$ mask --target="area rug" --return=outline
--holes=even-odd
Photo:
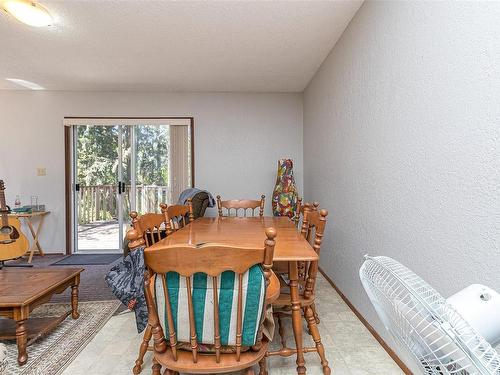
[[[110,264],[114,262],[122,256],[121,254],[75,254],[66,257],[58,261],[51,264],[52,266],[71,265],[106,265]]]
[[[110,318],[119,306],[121,302],[117,301],[79,302],[80,318],[74,321],[70,316],[44,338],[40,339],[27,348],[28,362],[20,368],[17,363],[17,347],[15,341],[2,341],[7,345],[8,355],[7,375],[59,375],[85,347]],[[70,304],[45,304],[34,310],[30,316],[34,317],[42,317],[59,316],[70,309]]]

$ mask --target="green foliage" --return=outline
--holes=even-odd
[[[83,185],[116,185],[118,180],[118,134],[119,130],[117,126],[79,126],[77,130],[77,180]],[[136,177],[137,185],[156,185],[163,186],[168,185],[168,166],[169,126],[146,126],[123,127],[122,165],[123,179],[126,183],[130,183],[131,163],[131,131],[135,131],[137,152],[136,159]]]
[[[84,185],[99,185],[116,184],[116,173],[118,142],[118,128],[105,126],[79,126],[77,129],[78,134],[77,141],[77,173],[78,182]]]
[[[168,160],[169,138],[169,126],[140,126],[136,128],[137,156],[137,185],[156,185],[163,186],[168,185]]]

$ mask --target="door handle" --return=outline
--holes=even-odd
[[[125,192],[125,190],[126,186],[124,182],[119,181],[118,184],[118,194],[126,193]]]

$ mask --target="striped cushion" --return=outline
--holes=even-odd
[[[264,309],[265,293],[265,279],[261,266],[256,264],[243,274],[243,290],[242,309],[243,313],[242,328],[242,346],[251,346],[255,344]],[[191,279],[192,295],[197,339],[199,344],[214,344],[214,318],[213,283],[212,278],[203,273],[195,273]],[[238,279],[235,273],[231,271],[224,271],[218,279],[219,313],[219,327],[222,345],[236,345],[237,306],[238,296]],[[166,276],[175,329],[178,342],[190,342],[189,325],[189,316],[185,278],[174,272],[168,272]],[[165,308],[165,296],[161,278],[156,274],[155,285],[155,294],[160,322],[167,338],[169,334],[168,329],[167,316]]]

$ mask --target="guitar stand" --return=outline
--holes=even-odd
[[[33,264],[6,264],[4,260],[0,260],[0,270],[4,268],[4,267],[6,268],[10,267],[12,268],[29,267],[33,267]],[[11,260],[15,260],[20,258],[16,258],[14,259],[9,259]]]

